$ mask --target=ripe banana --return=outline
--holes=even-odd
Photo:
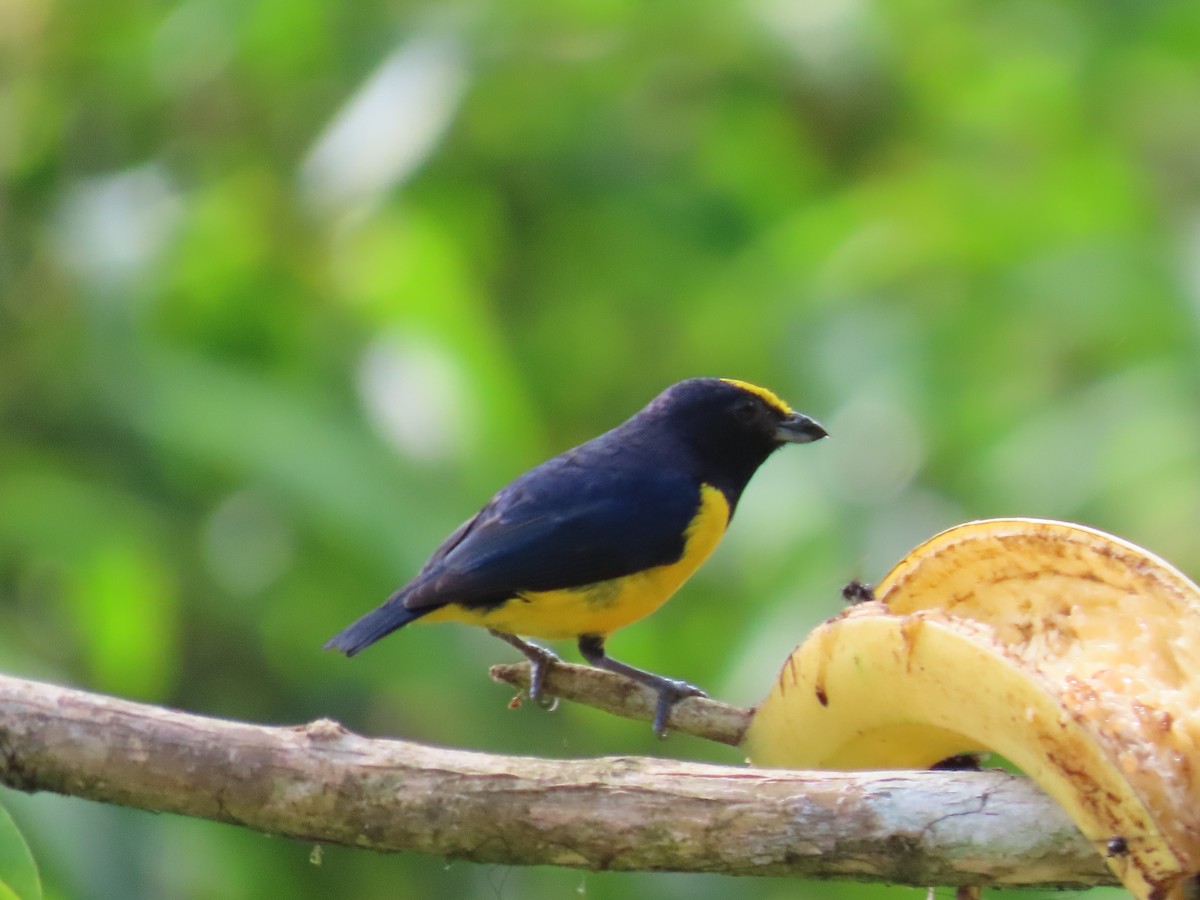
[[[789,768],[924,768],[958,753],[991,749],[1013,762],[1067,809],[1083,832],[1107,853],[1112,870],[1139,900],[1181,900],[1196,889],[1200,850],[1200,589],[1172,566],[1134,544],[1083,526],[1031,518],[973,522],[943,532],[911,552],[879,583],[874,596],[821,626],[788,658],[774,687],[754,715],[744,745],[754,764]]]

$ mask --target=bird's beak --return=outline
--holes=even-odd
[[[779,442],[801,444],[815,441],[827,436],[828,432],[816,421],[800,413],[793,413],[781,421],[776,428],[774,436]]]

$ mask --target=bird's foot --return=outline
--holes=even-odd
[[[531,668],[528,695],[531,701],[548,711],[553,711],[557,708],[559,701],[557,697],[545,695],[543,689],[545,678],[550,668],[561,659],[549,650],[530,644],[543,652],[539,655],[527,655]]]
[[[659,677],[658,684],[647,685],[657,690],[658,696],[652,728],[655,734],[661,738],[665,738],[667,733],[666,725],[672,709],[677,702],[689,697],[699,697],[706,698],[707,694],[696,686],[684,681]]]
[[[543,688],[547,673],[554,664],[562,661],[555,653],[545,647],[529,642],[510,634],[490,629],[490,633],[519,650],[526,658],[530,664],[530,684],[528,690],[529,699],[548,711],[553,711],[558,706],[558,697],[545,697]]]
[[[707,697],[703,691],[687,682],[669,678],[643,670],[611,658],[604,651],[604,637],[600,635],[582,635],[577,642],[582,656],[593,666],[622,675],[656,692],[658,696],[652,726],[654,733],[661,738],[666,736],[666,726],[672,709],[677,702],[688,697]]]

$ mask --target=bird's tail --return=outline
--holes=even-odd
[[[397,594],[376,609],[366,614],[330,639],[324,646],[325,650],[336,649],[350,657],[401,627],[431,611],[430,609],[413,610],[404,606],[404,594]]]

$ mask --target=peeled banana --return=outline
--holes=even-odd
[[[993,750],[1014,763],[1064,806],[1138,900],[1183,900],[1197,890],[1200,849],[1200,589],[1168,563],[1131,543],[1085,526],[1036,519],[1001,519],[967,523],[936,536],[909,554],[877,585],[875,596],[819,627],[787,660],[773,688],[753,717],[744,745],[754,765],[777,767],[851,769],[923,768],[962,752]]]

